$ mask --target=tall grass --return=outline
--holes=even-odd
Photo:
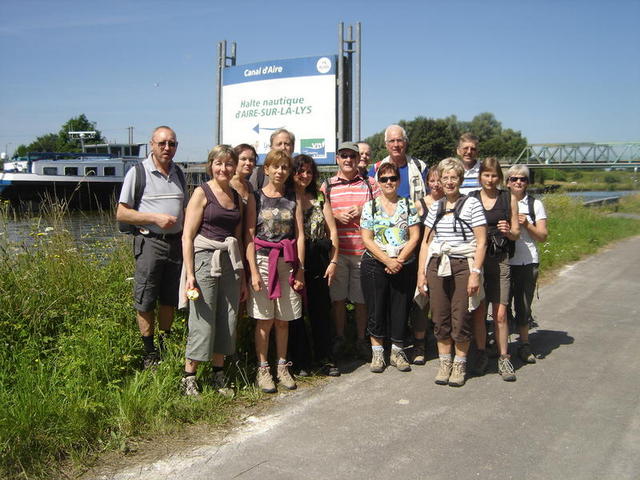
[[[627,237],[640,234],[640,220],[615,217],[607,214],[615,207],[595,208],[583,208],[580,200],[563,195],[546,195],[543,200],[547,212],[549,235],[545,243],[539,245],[541,271],[546,272],[595,252],[601,247],[611,242]],[[638,210],[634,213],[640,213],[639,203],[637,195],[633,201],[633,198],[623,200],[623,205],[629,205],[628,210],[633,213],[635,205]]]
[[[234,402],[255,401],[260,395],[247,383],[251,373],[235,371],[240,398],[233,402],[207,389],[197,401],[181,396],[178,387],[183,361],[186,328],[184,315],[178,316],[165,360],[156,372],[141,371],[141,345],[131,305],[131,278],[133,273],[130,238],[116,238],[107,244],[88,246],[75,241],[65,229],[64,214],[52,212],[34,224],[33,235],[20,244],[12,244],[0,237],[0,478],[52,478],[61,458],[73,457],[83,462],[89,454],[107,448],[128,449],[130,439],[170,431],[181,424],[202,421],[217,423],[227,421]],[[6,225],[8,212],[4,204],[1,221]],[[243,352],[252,351],[252,345],[243,345]]]

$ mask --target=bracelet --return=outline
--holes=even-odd
[[[477,268],[472,268],[470,269],[471,273],[474,273],[481,274],[481,270]]]
[[[330,261],[330,264],[334,264],[336,265],[339,264],[335,261]]]

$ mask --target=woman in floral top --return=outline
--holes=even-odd
[[[415,250],[420,240],[419,218],[411,200],[399,197],[397,191],[400,179],[397,167],[391,163],[384,163],[379,167],[378,178],[382,195],[364,205],[360,222],[362,238],[366,249],[361,262],[361,285],[368,311],[368,320],[367,329],[371,339],[372,351],[371,372],[381,373],[385,368],[383,344],[385,337],[389,336],[391,340],[390,364],[401,371],[411,371],[410,366],[403,349],[408,317],[416,283],[417,276]]]
[[[306,297],[306,312],[309,318],[313,337],[314,357],[317,363],[322,366],[323,373],[332,376],[340,376],[339,370],[331,357],[330,314],[330,306],[329,287],[335,274],[338,255],[338,237],[336,225],[330,205],[318,188],[318,170],[313,158],[303,154],[295,157],[293,163],[293,178],[297,197],[301,198],[304,221],[305,249],[305,285],[308,293]],[[307,338],[304,319],[300,318],[290,323],[289,349],[296,373],[302,375],[309,371],[311,364],[311,351]]]

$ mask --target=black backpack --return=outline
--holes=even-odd
[[[135,211],[139,208],[146,184],[146,174],[143,163],[139,162],[134,166],[136,175],[134,189],[134,204],[132,207]],[[133,234],[138,231],[137,226],[123,222],[118,222],[118,228],[121,233],[129,234]],[[181,186],[182,190],[186,195],[187,189],[186,181],[182,169],[177,165],[175,165],[176,170]]]
[[[536,223],[536,219],[534,205],[535,197],[531,196],[533,195],[528,195],[527,200],[528,210],[528,214],[531,219],[531,222],[535,227]]]
[[[468,229],[472,231],[472,227],[464,220],[460,216],[461,211],[468,197],[467,195],[461,195],[456,201],[453,209],[446,210],[446,198],[441,199],[438,205],[438,208],[434,222],[431,228],[432,232],[436,230],[436,226],[444,216],[446,213],[453,213],[454,217],[453,228],[454,232],[457,232],[457,225],[461,225],[460,226],[464,241],[467,241],[467,235],[464,228],[465,224]]]
[[[495,257],[507,251],[510,259],[515,253],[515,241],[509,239],[505,236],[501,235],[496,235],[494,231],[488,230],[487,249],[488,254]],[[503,199],[507,206],[507,221],[511,222],[511,194],[509,190],[500,190],[498,200]],[[477,199],[481,202],[480,190],[476,190],[469,193],[469,195]]]

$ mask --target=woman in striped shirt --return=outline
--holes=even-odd
[[[471,312],[479,302],[481,294],[481,268],[484,260],[486,247],[486,222],[480,202],[474,198],[462,196],[459,191],[464,175],[463,165],[458,159],[448,158],[439,162],[438,169],[445,197],[437,201],[430,207],[425,224],[425,231],[419,257],[418,289],[425,296],[429,291],[434,332],[437,342],[440,365],[435,381],[439,385],[463,386],[465,382],[466,360],[471,338]],[[455,357],[452,362],[452,346],[455,351]]]

